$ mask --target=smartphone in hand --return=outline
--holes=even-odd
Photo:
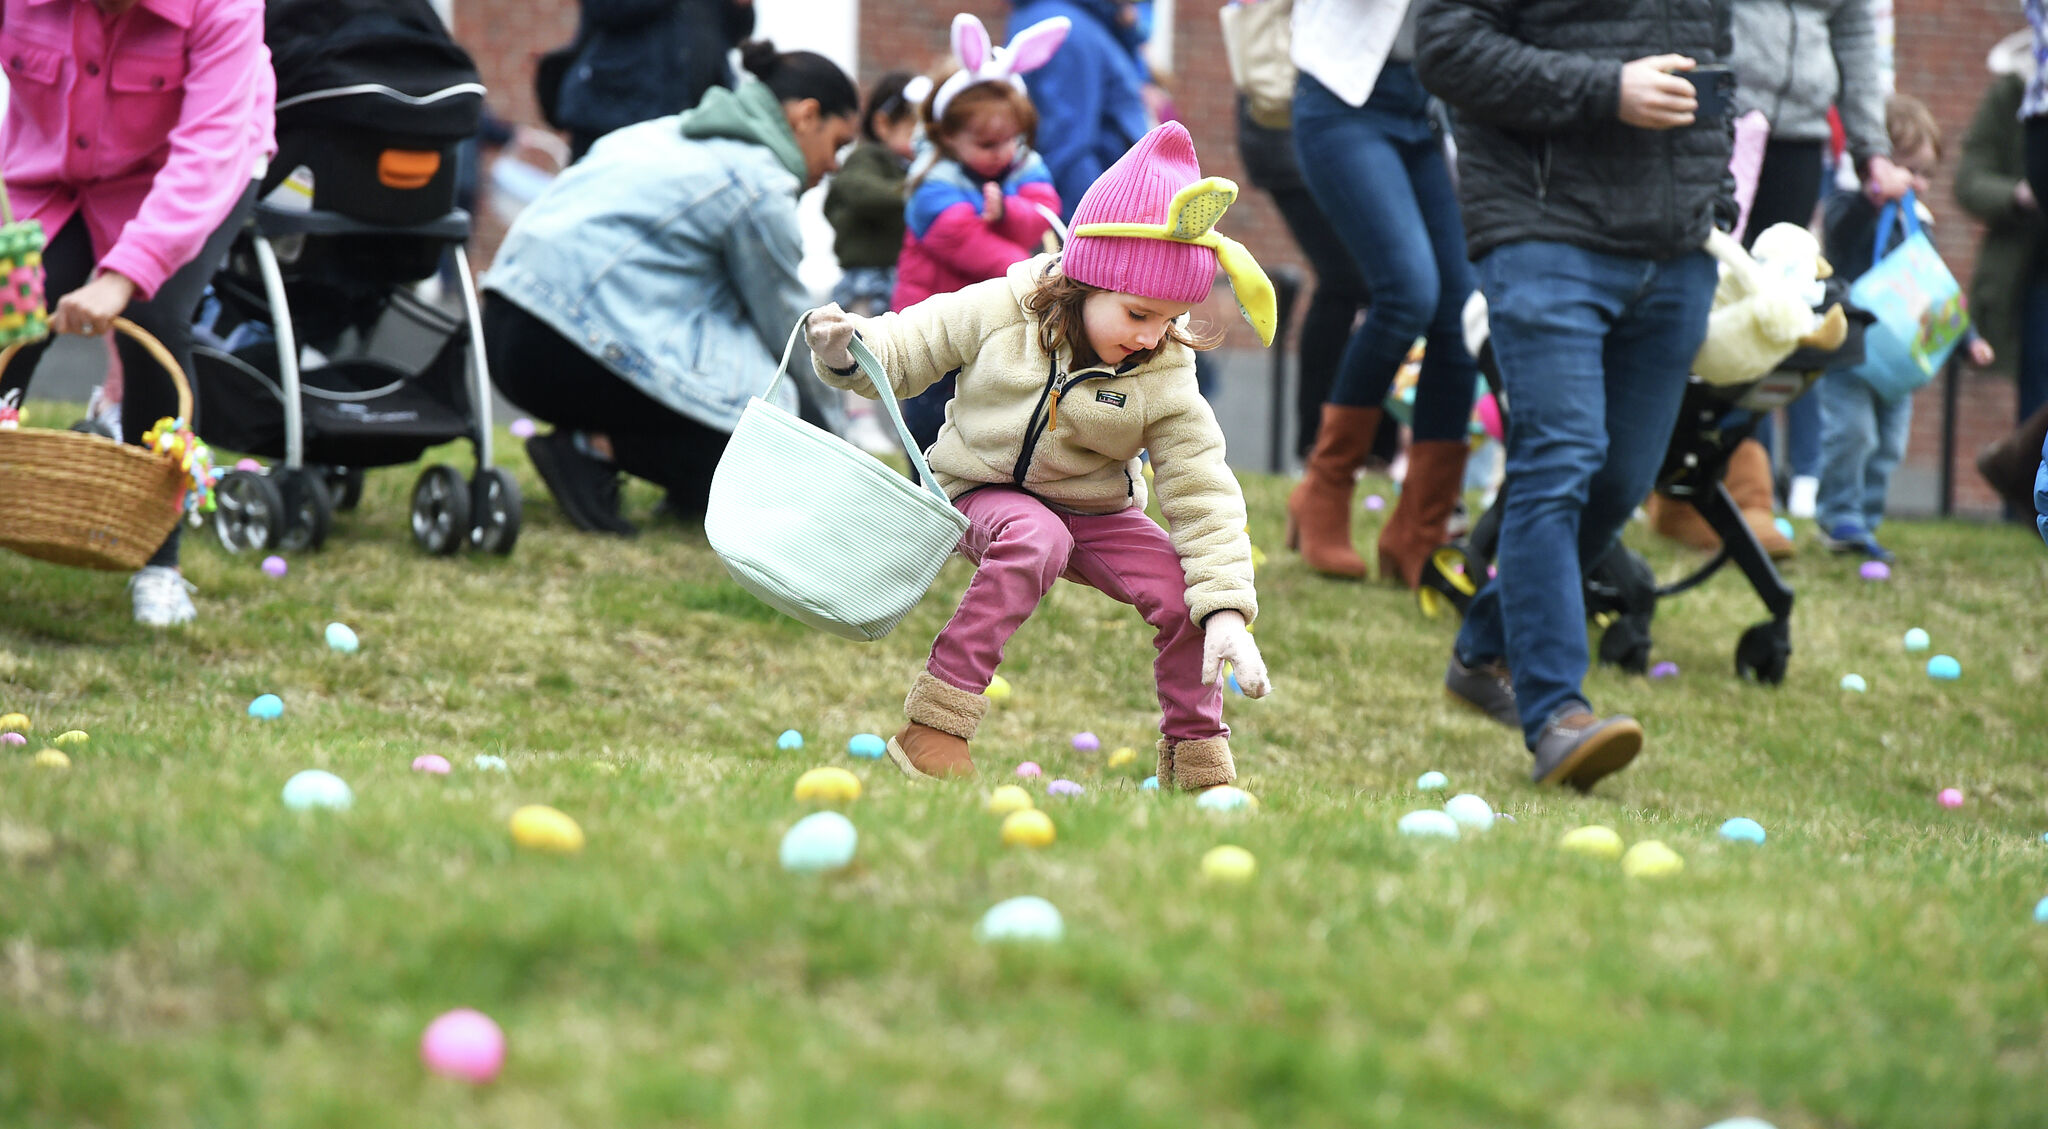
[[[1688,71],[1674,72],[1694,86],[1698,107],[1695,114],[1696,123],[1721,123],[1733,115],[1736,76],[1726,64],[1705,64]]]

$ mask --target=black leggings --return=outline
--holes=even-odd
[[[679,516],[695,516],[706,509],[711,478],[730,436],[684,416],[642,392],[533,315],[497,294],[488,294],[482,311],[485,342],[492,381],[506,398],[526,412],[561,429],[601,433],[610,439],[615,463],[626,472],[666,488],[670,509]]]
[[[1824,143],[1820,141],[1771,140],[1767,142],[1743,241],[1745,247],[1750,246],[1764,229],[1776,223],[1788,222],[1804,228],[1810,225],[1819,202],[1824,174],[1823,155]]]
[[[253,182],[193,259],[166,279],[152,298],[132,300],[122,315],[160,340],[190,380],[194,380],[191,323],[208,284],[253,210],[257,185]],[[122,440],[135,446],[158,419],[177,414],[175,385],[143,347],[123,335],[115,336],[123,373]],[[89,282],[98,260],[83,214],[75,214],[49,241],[43,255],[46,294],[54,301]],[[0,377],[0,400],[10,392],[25,391],[48,345],[47,341],[25,346]],[[147,563],[176,567],[181,526],[177,526]],[[187,425],[203,435],[198,422],[195,386],[194,418]]]

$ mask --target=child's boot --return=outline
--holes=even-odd
[[[1157,778],[1162,789],[1176,787],[1186,791],[1202,791],[1214,786],[1232,783],[1236,779],[1234,764],[1227,737],[1216,737],[1179,741],[1163,737],[1158,742]]]
[[[904,706],[908,724],[888,742],[887,750],[891,760],[907,775],[919,778],[942,779],[970,776],[975,773],[968,746],[989,706],[986,696],[963,690],[934,677],[927,671],[919,671]]]

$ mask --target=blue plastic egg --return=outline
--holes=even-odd
[[[1903,648],[1909,652],[1925,652],[1931,647],[1931,639],[1929,635],[1924,629],[1916,627],[1908,630],[1903,637]]]
[[[1242,810],[1256,806],[1256,801],[1248,792],[1230,785],[1219,785],[1203,792],[1197,799],[1196,804],[1197,808],[1209,811],[1228,812]]]
[[[1926,670],[1930,677],[1940,680],[1956,680],[1960,678],[1961,672],[1960,664],[1954,657],[1939,653],[1928,660]]]
[[[1227,677],[1226,682],[1229,689],[1233,694],[1242,697],[1244,693],[1233,670]]]
[[[301,811],[314,809],[347,810],[352,804],[352,792],[348,784],[329,772],[321,770],[304,770],[291,777],[283,788],[282,797],[286,806],[292,810]]]
[[[1146,778],[1140,785],[1141,789],[1146,790],[1157,790],[1159,787],[1159,778],[1155,775]],[[2044,840],[2048,840],[2048,835],[2044,835]]]
[[[1795,530],[1791,521],[1784,517],[1776,517],[1773,522],[1774,529],[1780,536],[1789,540],[1795,536]]]
[[[1444,804],[1444,812],[1464,828],[1482,832],[1490,830],[1496,815],[1490,806],[1482,797],[1468,793],[1454,796]]]
[[[247,712],[250,717],[263,720],[272,720],[280,717],[284,709],[284,704],[278,695],[265,693],[253,700],[248,707]]]
[[[1417,780],[1416,785],[1417,790],[1431,791],[1447,789],[1448,781],[1446,775],[1439,771],[1424,772]]]
[[[1058,942],[1064,938],[1064,925],[1061,913],[1048,901],[1038,896],[1022,896],[1008,899],[997,904],[987,911],[975,928],[976,939],[984,943],[1001,942]]]
[[[1754,820],[1744,817],[1737,817],[1726,820],[1720,827],[1718,832],[1722,838],[1732,841],[1760,844],[1766,840],[1766,830]]]
[[[480,771],[488,771],[507,772],[507,765],[504,759],[500,756],[481,754],[473,758],[472,767]]]
[[[327,646],[332,650],[343,653],[355,653],[359,648],[358,636],[345,624],[336,622],[327,624],[324,635]]]
[[[2043,897],[2036,905],[2034,909],[2034,920],[2038,923],[2048,924],[2048,897]]]
[[[779,859],[785,870],[802,873],[815,873],[843,868],[851,862],[858,842],[858,831],[847,817],[835,811],[822,811],[808,815],[792,826],[782,839]]]
[[[1849,673],[1842,676],[1839,685],[1843,691],[1862,693],[1867,691],[1867,682],[1860,674]]]
[[[802,735],[798,730],[790,729],[782,732],[778,737],[776,743],[778,750],[787,751],[801,749],[804,745],[804,740]]]
[[[1707,1129],[1776,1129],[1769,1123],[1753,1117],[1741,1117],[1722,1121],[1707,1127]]]
[[[865,759],[878,759],[885,755],[887,746],[883,738],[875,734],[863,733],[854,736],[848,740],[847,750],[850,755]]]
[[[1420,810],[1405,814],[1396,826],[1401,835],[1455,839],[1460,837],[1459,823],[1450,815],[1440,810]]]

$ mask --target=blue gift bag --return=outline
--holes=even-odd
[[[1866,336],[1864,361],[1848,370],[1888,401],[1904,397],[1932,380],[1971,326],[1963,291],[1924,232],[1915,211],[1915,196],[1909,192],[1902,201],[1887,204],[1879,214],[1872,267],[1851,286],[1850,301],[1877,317]],[[1900,237],[1886,249],[1893,236]]]

